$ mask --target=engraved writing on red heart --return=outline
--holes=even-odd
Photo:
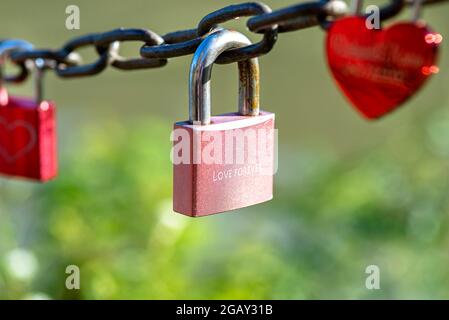
[[[4,159],[8,163],[12,163],[16,161],[33,150],[37,142],[37,136],[35,128],[27,122],[22,120],[18,120],[8,123],[4,118],[0,117],[0,136],[6,137],[6,141],[15,141],[14,136],[20,135],[24,138],[17,142],[5,145],[0,145],[0,157]]]
[[[431,74],[439,72],[436,65],[438,46],[442,40],[441,35],[433,32],[424,25],[412,23],[398,23],[386,29],[367,29],[363,17],[349,17],[335,21],[328,33],[326,46],[328,63],[331,71],[339,87],[360,113],[370,119],[376,119],[394,110],[417,92],[426,81]]]

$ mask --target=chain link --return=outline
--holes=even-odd
[[[202,41],[203,37],[198,37],[197,33],[197,29],[190,29],[173,32],[166,34],[161,38],[165,41],[160,45],[145,45],[140,49],[140,53],[142,57],[146,58],[159,59],[164,59],[189,55],[195,52],[196,49]]]
[[[20,73],[16,76],[4,77],[4,81],[17,83],[26,80],[28,75],[27,62],[41,59],[45,61],[47,68],[53,69],[60,77],[69,78],[95,75],[106,69],[109,65],[120,70],[132,70],[163,67],[167,64],[167,59],[192,54],[206,36],[220,28],[220,25],[234,19],[249,17],[246,24],[250,31],[263,35],[262,40],[254,44],[242,48],[234,49],[225,52],[218,58],[217,63],[224,64],[231,63],[261,56],[271,51],[277,41],[278,33],[290,32],[314,26],[320,25],[324,28],[328,28],[332,21],[346,14],[348,9],[346,3],[342,0],[320,0],[298,4],[272,11],[270,7],[260,2],[249,2],[228,6],[213,12],[203,17],[196,28],[172,32],[161,36],[149,29],[127,29],[121,28],[102,33],[94,33],[75,38],[67,42],[59,50],[45,49],[17,50],[8,54],[9,59],[20,67]],[[381,21],[394,17],[407,5],[412,5],[415,0],[389,0],[388,4],[381,8],[380,13]],[[136,58],[124,58],[119,53],[120,42],[136,41],[144,43],[140,50],[140,56]],[[89,64],[81,64],[80,55],[76,52],[79,48],[92,46],[98,55],[98,59]],[[423,5],[440,3],[448,0],[424,0]]]
[[[228,6],[213,12],[205,16],[199,23],[197,29],[198,35],[201,36],[205,35],[219,25],[219,24],[243,17],[250,16],[268,14],[272,12],[271,8],[262,3],[251,2]],[[247,60],[252,58],[261,56],[269,52],[273,48],[278,36],[278,25],[272,25],[265,29],[263,39],[259,42],[251,45],[236,49],[229,50],[220,55],[216,62],[220,64],[224,64]]]

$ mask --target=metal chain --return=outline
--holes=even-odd
[[[8,56],[11,61],[19,66],[21,71],[19,75],[14,77],[4,77],[4,81],[17,83],[26,80],[28,75],[27,68],[27,62],[32,62],[40,59],[45,61],[46,68],[51,68],[61,77],[70,78],[94,75],[99,73],[106,69],[109,65],[120,70],[132,70],[162,67],[168,63],[166,59],[193,54],[205,37],[218,29],[221,24],[242,17],[250,17],[246,24],[249,30],[256,33],[263,34],[262,40],[257,43],[244,47],[227,51],[218,58],[217,63],[226,64],[261,56],[271,51],[277,41],[278,33],[290,32],[319,25],[326,29],[337,18],[345,15],[348,11],[346,3],[342,0],[318,0],[298,4],[273,11],[265,4],[258,2],[250,2],[224,7],[205,16],[198,24],[196,28],[172,32],[161,36],[149,29],[126,29],[122,28],[102,33],[94,33],[75,38],[67,42],[59,49],[34,49],[10,52]],[[411,6],[415,0],[389,0],[388,4],[381,8],[380,13],[381,20],[385,20],[397,15],[406,6]],[[126,58],[119,55],[119,47],[121,42],[136,41],[145,43],[140,49],[140,58]],[[80,47],[92,46],[96,50],[98,57],[92,64],[81,64],[80,56],[76,52]],[[448,0],[423,0],[423,5],[439,3]]]

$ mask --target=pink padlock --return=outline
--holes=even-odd
[[[176,123],[172,134],[173,146],[172,158],[174,165],[174,210],[182,214],[195,217],[215,214],[261,203],[273,199],[273,188],[275,132],[274,126],[275,114],[259,110],[259,67],[257,58],[239,62],[239,113],[233,113],[211,116],[210,97],[210,80],[212,67],[217,57],[226,50],[252,44],[245,36],[235,31],[219,30],[205,38],[194,54],[190,70],[189,97],[190,120]]]

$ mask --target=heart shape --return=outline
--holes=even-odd
[[[436,65],[438,46],[442,39],[441,35],[434,33],[422,24],[405,22],[395,24],[386,29],[367,29],[364,17],[347,17],[334,22],[329,30],[326,41],[327,58],[329,67],[337,83],[347,97],[357,109],[362,114],[369,119],[376,119],[394,110],[414,94],[425,82],[432,73],[438,72]]]
[[[13,136],[21,136],[29,139],[19,139],[24,142],[20,145],[14,144],[10,147],[0,146],[0,155],[6,162],[10,164],[14,162],[34,149],[37,141],[37,136],[36,131],[32,125],[22,120],[18,120],[8,123],[4,118],[0,117],[0,136],[6,136],[9,140],[13,140]]]

